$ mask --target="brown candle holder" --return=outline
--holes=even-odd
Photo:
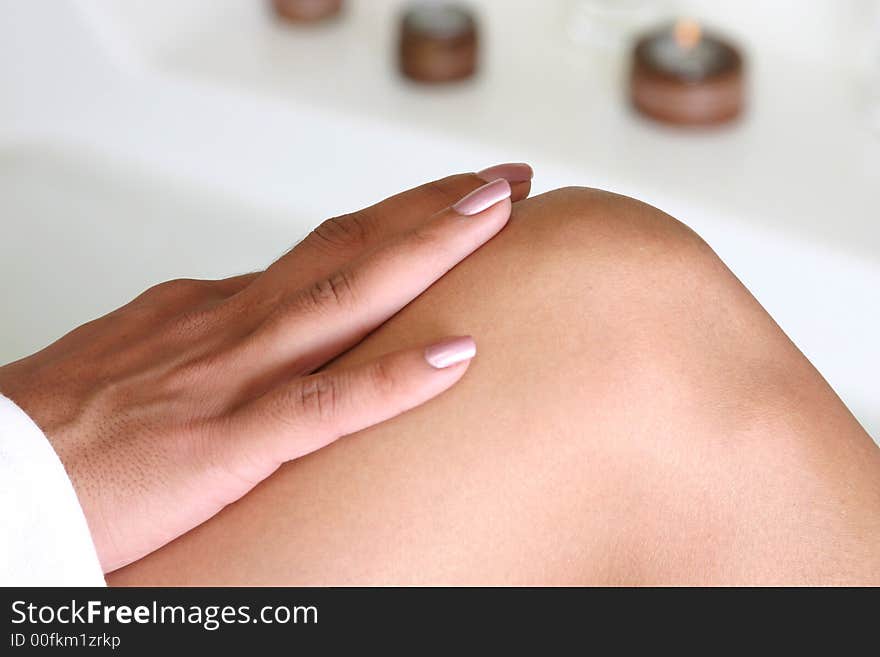
[[[401,72],[410,79],[424,83],[439,83],[460,80],[473,76],[477,68],[478,44],[478,34],[476,22],[472,12],[458,5],[450,4],[416,4],[406,9],[401,19],[399,50],[399,64]]]
[[[638,41],[634,51],[630,81],[631,102],[639,112],[655,120],[671,124],[693,126],[722,124],[737,118],[743,110],[745,99],[744,64],[740,54],[732,45],[713,37],[703,37],[711,40],[719,55],[716,69],[699,77],[689,77],[663,68],[651,57],[651,43],[658,35],[648,35]]]
[[[287,21],[295,23],[313,23],[330,18],[340,13],[343,5],[343,0],[272,0],[272,5],[277,16]]]

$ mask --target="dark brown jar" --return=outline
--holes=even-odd
[[[478,49],[478,37],[476,21],[472,12],[461,5],[450,3],[416,2],[407,7],[401,18],[399,52],[399,63],[402,73],[409,78],[420,82],[437,83],[459,80],[471,77],[477,69]]]
[[[343,5],[343,0],[272,0],[272,4],[277,15],[284,20],[296,23],[314,23],[334,16],[340,13]]]

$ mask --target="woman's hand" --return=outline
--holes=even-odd
[[[323,447],[338,438],[390,418],[439,394],[461,378],[476,350],[470,337],[452,338],[435,345],[413,345],[351,370],[313,373],[330,360],[357,343],[506,225],[513,202],[527,195],[532,171],[525,165],[503,165],[477,174],[458,175],[411,190],[360,212],[329,220],[264,272],[215,281],[178,280],[155,286],[122,308],[77,329],[37,354],[0,368],[0,390],[22,407],[44,431],[69,472],[86,516],[105,572],[144,556],[219,512],[286,462]]]

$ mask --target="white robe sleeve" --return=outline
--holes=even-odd
[[[72,484],[60,460],[44,434],[30,418],[9,399],[0,395],[0,526],[0,586],[105,586],[105,581],[85,518]]]

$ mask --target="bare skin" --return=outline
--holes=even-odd
[[[336,439],[382,421],[423,402],[458,382],[477,348],[469,336],[453,336],[439,343],[401,350],[353,370],[314,371],[353,346],[500,230],[509,218],[512,202],[528,194],[532,172],[528,165],[508,162],[474,174],[459,174],[409,190],[359,212],[328,220],[265,271],[218,281],[175,280],[155,286],[122,308],[76,329],[42,351],[0,368],[0,392],[20,405],[42,429],[69,473],[105,573],[135,561],[205,521],[275,471],[282,463],[320,448]],[[363,238],[351,249],[351,235]]]
[[[628,198],[573,187],[517,203],[509,226],[364,341],[331,364],[330,370],[368,362],[383,354],[448,335],[473,334],[480,350],[461,382],[427,404],[286,465],[242,499],[164,548],[108,577],[112,585],[161,584],[880,584],[880,451],[817,372],[699,237],[660,211]]]

